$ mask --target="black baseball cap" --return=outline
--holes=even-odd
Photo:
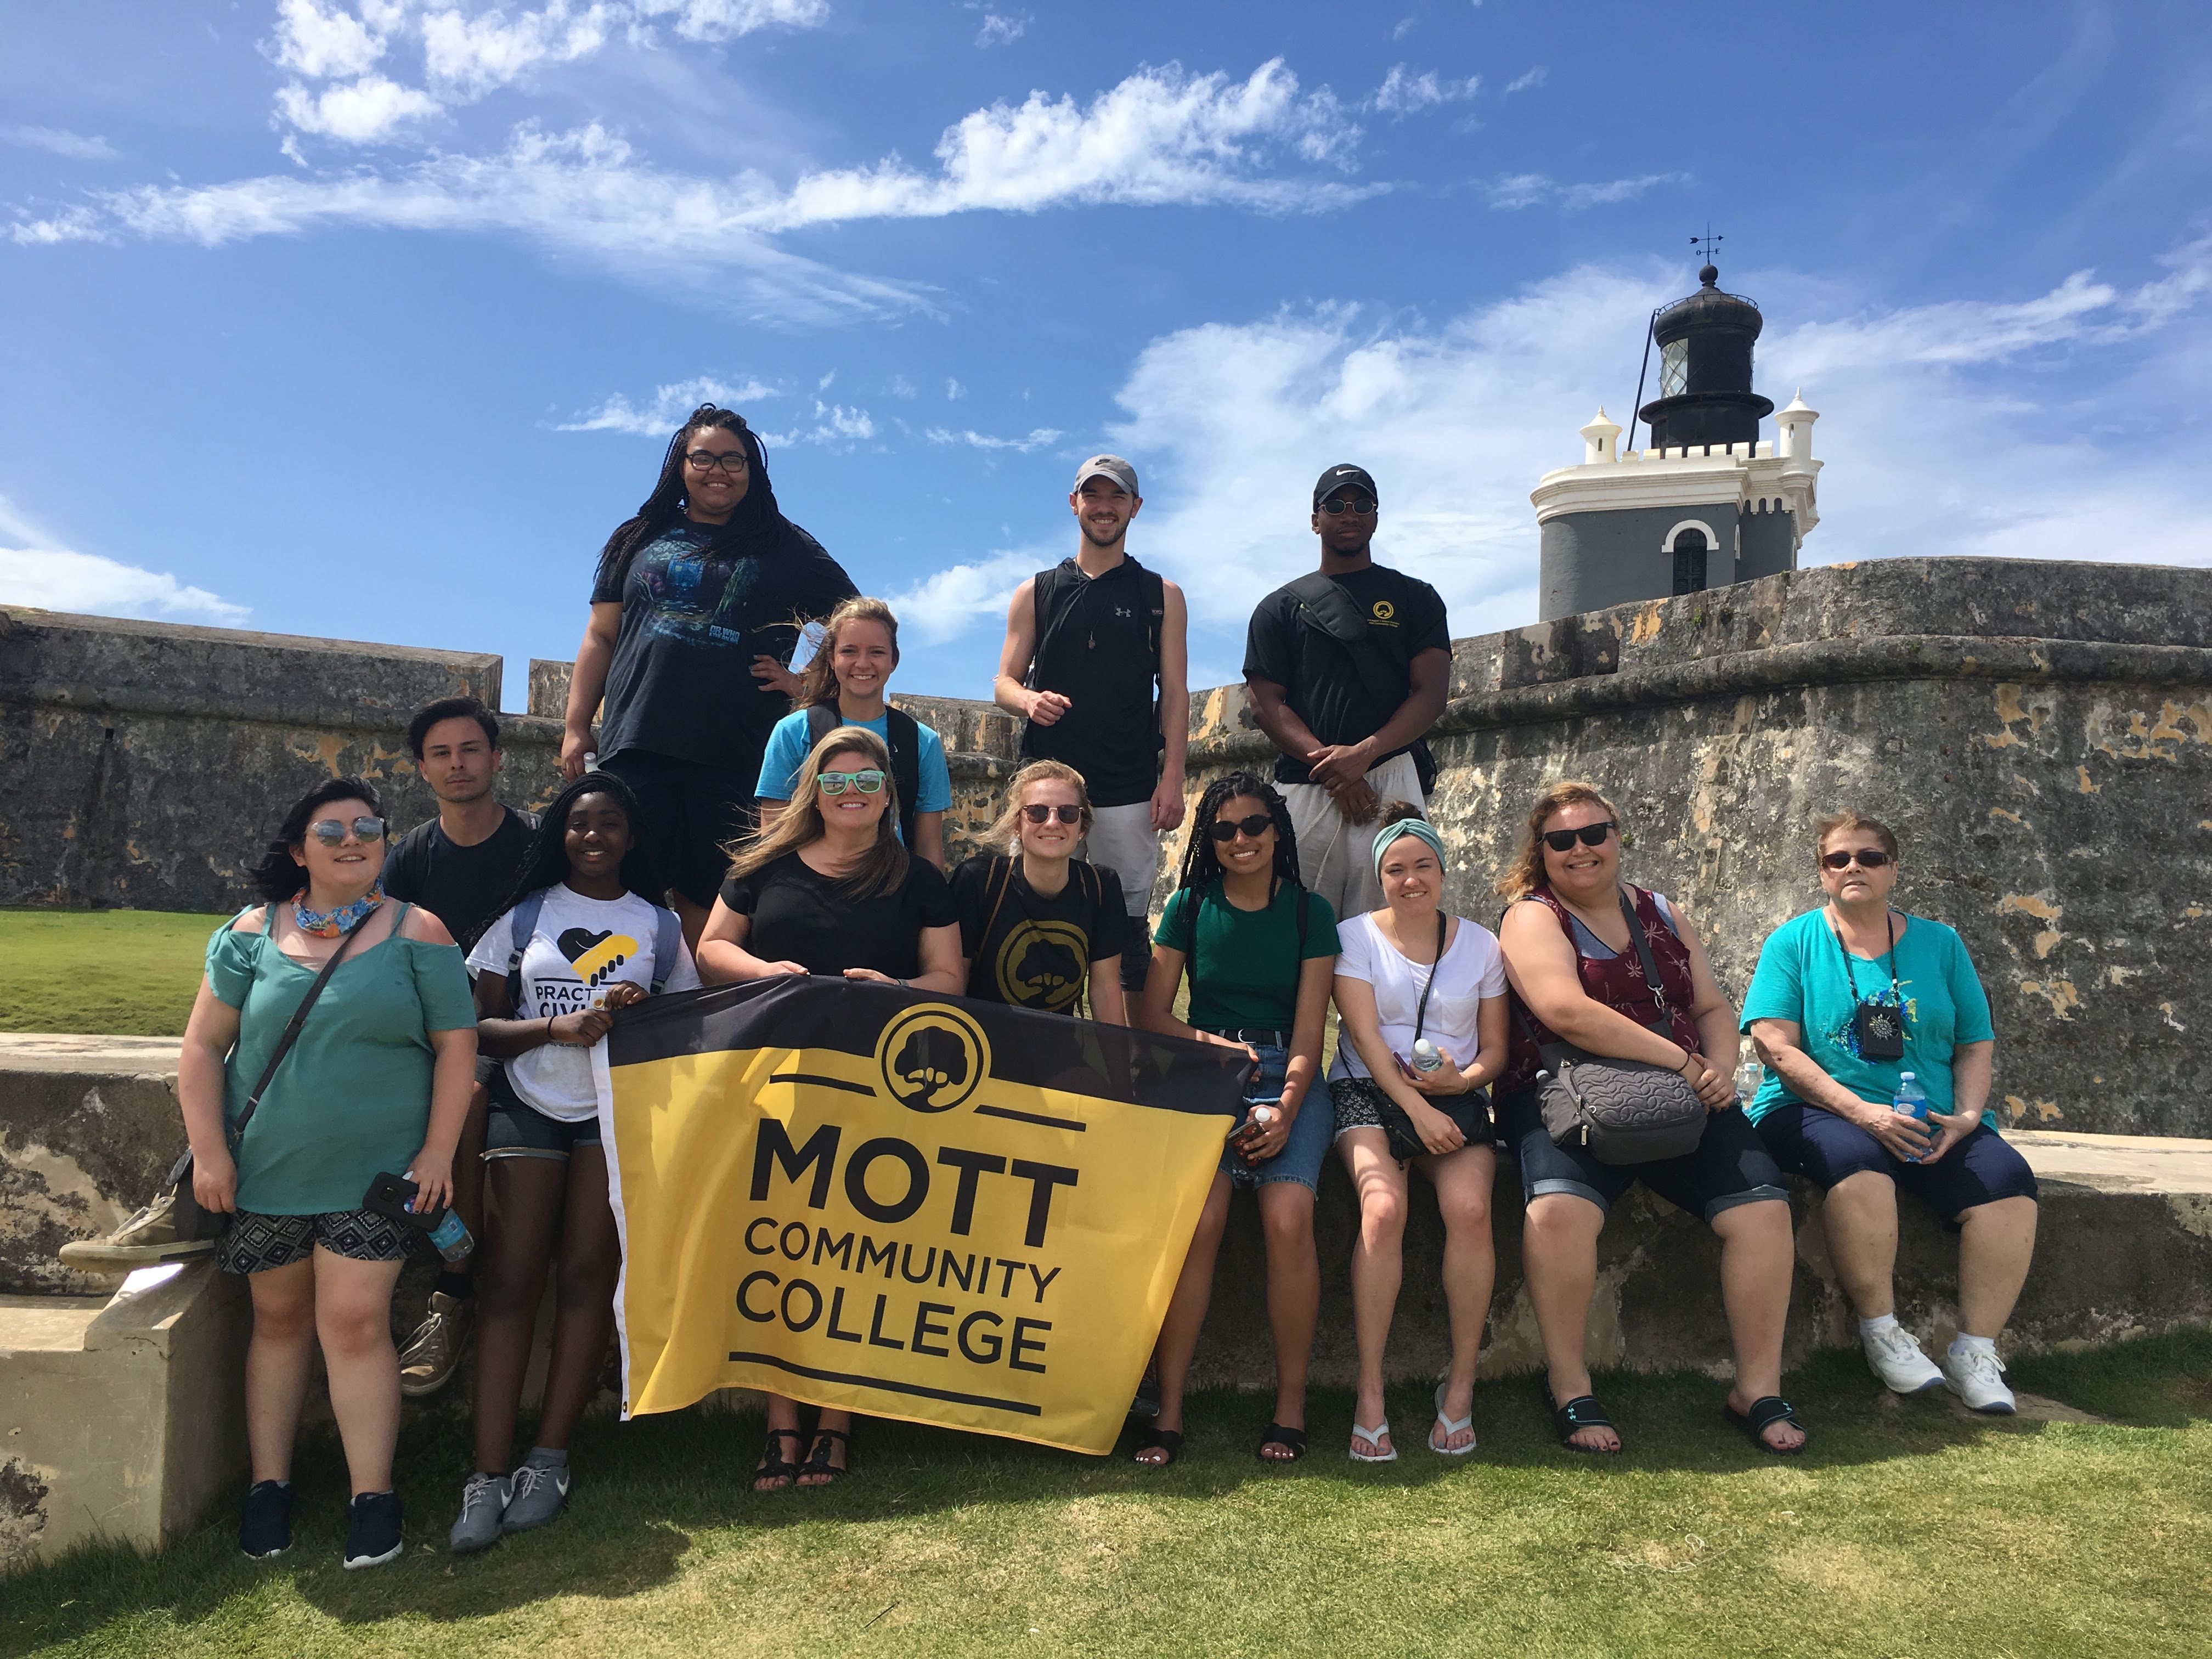
[[[1364,468],[1350,464],[1340,464],[1323,471],[1315,487],[1312,502],[1316,508],[1326,500],[1348,486],[1356,486],[1368,497],[1379,502],[1379,494],[1371,476]]]

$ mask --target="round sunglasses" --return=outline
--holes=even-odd
[[[1218,820],[1207,825],[1207,833],[1215,842],[1226,844],[1241,834],[1249,839],[1257,840],[1273,826],[1274,821],[1269,814],[1255,813],[1237,820]]]
[[[1594,848],[1603,845],[1609,835],[1619,827],[1613,820],[1574,829],[1544,831],[1541,837],[1551,851],[1566,853],[1579,841],[1583,845]]]
[[[1820,856],[1820,862],[1827,870],[1839,872],[1848,867],[1855,861],[1863,869],[1872,870],[1882,868],[1893,862],[1890,854],[1879,848],[1833,850]]]
[[[1053,818],[1067,826],[1080,823],[1083,810],[1079,805],[1027,804],[1021,810],[1030,823],[1042,825]]]
[[[364,815],[354,818],[349,825],[336,819],[318,820],[309,826],[309,831],[316,841],[325,847],[336,847],[343,843],[349,830],[360,842],[367,842],[383,840],[386,830],[386,820],[381,817]]]
[[[875,794],[883,789],[886,775],[882,769],[871,768],[851,772],[823,771],[817,775],[821,794],[833,797],[843,794],[849,787],[862,794]]]

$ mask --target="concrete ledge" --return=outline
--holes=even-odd
[[[141,1271],[107,1297],[0,1297],[0,1572],[93,1538],[155,1547],[194,1527],[217,1501],[237,1496],[246,1469],[242,1374],[251,1308],[243,1284],[202,1261]]]

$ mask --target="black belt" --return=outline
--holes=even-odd
[[[1254,1028],[1195,1028],[1232,1041],[1255,1045],[1290,1048],[1293,1033],[1273,1030]]]

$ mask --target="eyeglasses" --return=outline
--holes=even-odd
[[[1542,831],[1542,840],[1553,851],[1563,853],[1569,851],[1578,840],[1583,845],[1593,848],[1603,845],[1610,834],[1619,827],[1612,820],[1574,829]]]
[[[1331,517],[1339,516],[1348,513],[1355,516],[1362,516],[1375,511],[1376,504],[1373,499],[1363,497],[1345,498],[1334,496],[1322,503],[1322,511]]]
[[[1073,825],[1080,823],[1083,808],[1074,805],[1056,805],[1029,804],[1021,808],[1030,823],[1041,825],[1054,818],[1062,824]]]
[[[1207,826],[1207,833],[1215,842],[1226,844],[1241,834],[1249,839],[1257,840],[1273,826],[1274,820],[1267,813],[1255,813],[1237,820],[1217,820]]]
[[[352,834],[362,842],[383,840],[386,830],[386,820],[380,817],[363,815],[352,820],[349,826],[336,819],[319,820],[309,826],[310,832],[319,842],[327,847],[337,847],[343,842],[349,827]]]
[[[704,472],[719,471],[729,475],[742,473],[747,470],[747,460],[743,450],[723,453],[693,450],[686,453],[684,459],[693,469]]]
[[[849,786],[861,794],[875,794],[883,789],[886,775],[881,769],[868,769],[852,772],[823,771],[817,776],[821,794],[835,797],[844,793]]]
[[[1848,867],[1855,861],[1863,869],[1871,870],[1882,868],[1892,862],[1890,854],[1878,848],[1831,851],[1822,855],[1820,862],[1827,869],[1839,872]]]

